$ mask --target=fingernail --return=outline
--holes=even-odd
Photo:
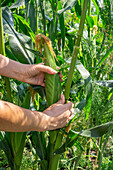
[[[54,70],[53,71],[52,69],[52,73],[55,74],[58,72]]]
[[[61,82],[63,82],[63,79],[60,79]]]
[[[57,69],[60,70],[60,67],[57,66]]]

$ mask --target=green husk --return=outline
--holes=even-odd
[[[59,75],[58,73],[54,75],[51,75],[46,73],[45,75],[46,85],[46,97],[48,105],[48,106],[52,105],[52,104],[57,102],[60,98],[61,94],[61,84],[60,80]],[[36,47],[40,47],[38,45],[42,46],[44,49],[44,63],[45,65],[50,67],[57,71],[58,71],[55,59],[55,54],[52,48],[51,41],[46,36],[42,35],[37,35],[36,40]]]

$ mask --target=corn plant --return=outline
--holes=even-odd
[[[2,148],[6,154],[7,158],[8,158],[9,164],[12,170],[13,169],[20,169],[21,162],[23,153],[24,145],[25,147],[26,132],[23,133],[19,132],[20,133],[14,132],[6,132],[3,136],[1,132],[2,139],[1,142],[2,144],[0,145],[4,148]],[[11,22],[8,22],[8,18],[9,20],[12,19],[5,16],[10,13],[7,9],[3,14],[4,21],[8,28],[12,30],[12,35],[9,36],[12,37],[15,35],[16,35],[15,37],[19,43],[19,40],[20,42],[18,35],[17,35],[15,30],[11,24]],[[3,30],[2,17],[1,0],[0,2],[0,34],[2,38],[0,42],[1,48],[0,53],[1,51],[1,54],[5,55],[5,49],[3,35]],[[27,108],[31,107],[30,106],[30,103],[31,95],[29,91],[26,94],[25,98],[23,102],[22,107]],[[10,82],[8,78],[5,78],[6,82],[7,92],[9,99],[10,102],[13,102],[11,95],[11,93]],[[23,59],[27,59],[25,57],[25,55]],[[11,55],[11,52],[10,53]]]
[[[105,118],[105,112],[113,98],[112,93],[113,82],[112,81],[112,71],[109,75],[108,80],[104,80],[106,75],[105,70],[107,64],[104,62],[109,60],[109,56],[112,54],[113,48],[112,44],[110,41],[111,32],[109,35],[109,48],[104,47],[108,44],[106,43],[107,35],[105,31],[101,37],[101,31],[102,27],[108,31],[108,27],[111,26],[112,18],[110,11],[108,13],[109,21],[104,13],[104,10],[99,5],[97,0],[86,0],[82,1],[76,0],[67,0],[63,6],[60,0],[56,0],[46,1],[40,0],[38,4],[35,0],[21,1],[17,0],[13,5],[7,1],[2,0],[2,6],[9,5],[10,9],[7,7],[3,8],[2,14],[3,14],[4,25],[2,23],[2,17],[0,17],[0,44],[2,48],[0,52],[1,53],[14,60],[27,64],[43,62],[57,71],[56,63],[62,62],[59,59],[62,59],[64,67],[63,74],[68,65],[69,71],[69,73],[66,79],[65,84],[66,88],[62,87],[60,81],[58,74],[54,75],[50,75],[46,74],[46,89],[42,88],[43,87],[31,86],[38,92],[35,97],[34,103],[32,103],[34,109],[42,111],[47,107],[59,100],[61,92],[63,91],[67,102],[70,98],[75,104],[75,112],[73,115],[73,119],[69,122],[67,126],[61,129],[47,132],[31,132],[33,146],[34,146],[39,159],[40,168],[44,170],[51,170],[58,169],[59,165],[60,155],[65,153],[66,157],[66,151],[76,145],[77,150],[81,153],[85,152],[83,148],[91,150],[92,149],[87,147],[87,139],[92,138],[98,151],[97,154],[98,167],[101,168],[102,163],[102,159],[106,144],[112,132],[113,125],[112,116],[109,123]],[[0,149],[4,150],[8,158],[9,166],[13,169],[20,169],[21,165],[22,155],[25,144],[26,134],[28,133],[18,133],[0,132]],[[95,84],[110,89],[106,95],[105,108],[97,114],[93,107],[94,90]],[[16,104],[26,108],[30,108],[31,96],[27,83],[23,85],[19,83],[18,88],[19,89],[16,98]],[[14,102],[11,83],[10,79],[5,79],[5,83],[7,88],[7,94],[2,96],[8,96],[5,99],[11,102]],[[48,38],[41,34],[41,35],[36,36],[36,46],[39,52],[40,46],[44,50],[43,54],[39,54],[35,49],[34,51],[33,43],[35,43],[35,32],[38,33],[40,32],[48,36]],[[66,16],[68,9],[72,12],[75,18],[72,18],[71,22],[65,23]],[[58,59],[59,62],[55,59],[58,53],[56,43],[60,38],[60,48],[62,56]],[[46,3],[49,3],[52,10],[52,18],[46,15]],[[39,100],[39,95],[41,96],[46,92],[47,106],[44,100],[45,106]],[[76,152],[75,158],[78,156],[73,166],[73,170],[77,168],[81,154],[79,156]],[[88,28],[88,39],[83,38],[83,27],[86,32],[86,28]],[[75,23],[79,23],[79,29],[73,32],[72,31],[69,26],[74,27],[75,30]],[[91,1],[94,5],[96,10],[93,17],[91,10]],[[3,26],[4,26],[4,33],[7,39],[8,34],[8,40],[4,47]],[[68,61],[67,65],[66,61],[67,52],[69,59],[72,55],[72,62]],[[84,146],[82,143],[80,137],[86,137]],[[96,26],[98,27],[97,34],[91,30]],[[72,124],[72,129],[67,132],[66,129]],[[110,1],[108,1],[103,3],[107,4],[106,9],[109,7]],[[56,54],[54,52],[51,45],[56,46],[55,50]],[[81,123],[81,126],[77,130],[77,124]],[[101,16],[102,23],[98,20]],[[39,21],[42,16],[43,22]],[[77,93],[73,95],[72,91],[77,92]],[[103,121],[97,118],[101,117]],[[90,158],[90,154],[86,157]],[[13,16],[15,21],[13,23]],[[80,78],[83,80],[79,82]],[[41,103],[39,108],[39,101]],[[73,75],[76,74],[77,78]],[[26,10],[26,13],[22,12]],[[87,8],[88,10],[88,16],[87,13]],[[90,51],[90,46],[92,47]],[[66,50],[67,47],[68,53]]]

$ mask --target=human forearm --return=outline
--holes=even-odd
[[[0,131],[18,132],[33,131],[39,131],[52,130],[64,127],[68,122],[71,118],[72,117],[70,117],[73,112],[73,105],[71,102],[64,104],[65,103],[65,99],[63,95],[61,95],[61,99],[56,103],[52,105],[43,112],[32,111],[27,109],[25,109],[11,103],[0,100]]]
[[[23,79],[24,70],[27,65],[23,64],[20,63],[10,59],[0,54],[0,75],[12,78],[19,80],[20,78],[20,80]]]
[[[31,131],[42,131],[46,130],[47,126],[48,118],[49,117],[44,114],[40,112],[36,112],[26,109],[22,108],[11,103],[0,100],[0,131],[18,132]]]

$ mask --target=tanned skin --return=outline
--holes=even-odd
[[[18,132],[33,131],[39,131],[52,130],[60,128],[65,126],[71,118],[71,114],[73,113],[73,103],[70,102],[65,104],[64,105],[65,101],[64,95],[61,95],[61,99],[56,103],[52,105],[48,108],[42,112],[36,111],[32,111],[18,106],[12,103],[1,100],[0,101],[0,131]],[[45,77],[45,73],[52,74],[56,74],[57,72],[56,71],[49,67],[44,65],[43,63],[39,64],[30,65],[26,64],[22,64],[18,62],[12,60],[2,55],[0,55],[0,75],[8,77],[13,78],[20,81],[31,84],[45,86],[45,81],[44,83]],[[60,72],[59,76],[62,81],[62,75]]]

